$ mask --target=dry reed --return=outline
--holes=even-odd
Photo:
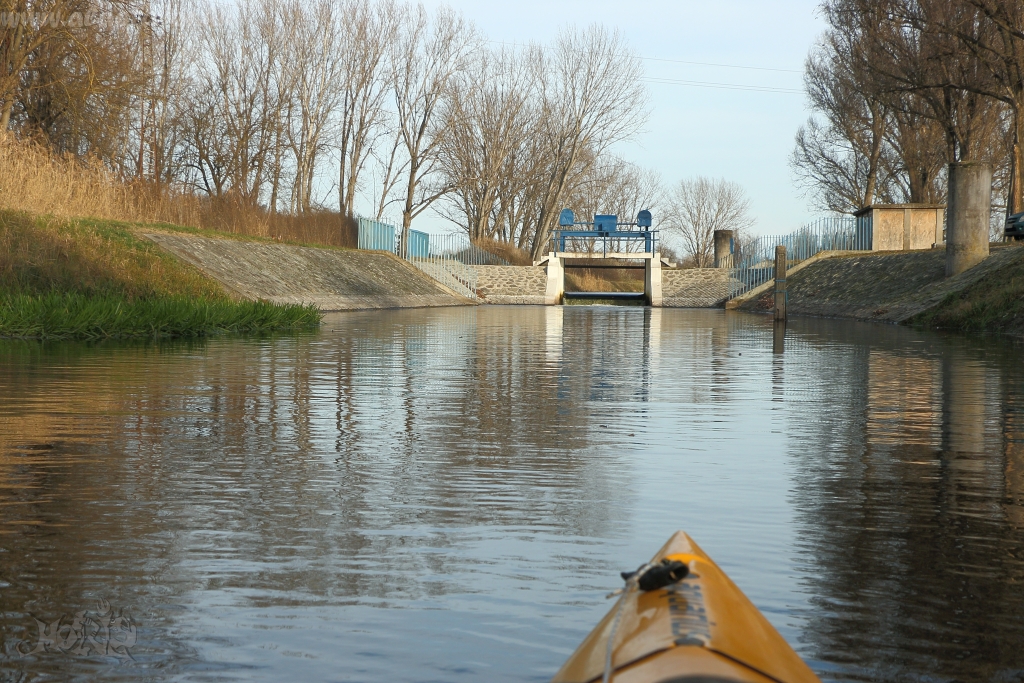
[[[202,197],[178,187],[139,182],[125,183],[99,162],[66,156],[56,156],[43,146],[28,140],[19,140],[10,134],[0,133],[0,208],[61,217],[86,217],[134,222],[162,223],[278,240],[353,248],[357,247],[357,226],[355,221],[336,212],[318,211],[297,215],[272,213],[263,207],[242,201],[236,196],[213,198]]]

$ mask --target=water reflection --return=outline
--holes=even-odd
[[[834,386],[842,388],[842,398],[833,407],[843,414],[822,426],[822,431],[842,430],[837,437],[794,440],[791,450],[801,458],[794,500],[801,514],[808,577],[816,605],[805,634],[823,668],[841,678],[860,680],[1016,680],[1024,674],[1024,657],[1012,643],[1021,641],[1024,610],[1024,536],[1019,522],[1024,493],[1019,476],[1019,410],[1022,401],[1016,349],[995,345],[978,348],[956,338],[937,340],[902,331],[863,340],[861,349],[835,350],[848,356],[848,369]]]
[[[320,334],[252,340],[223,339],[199,344],[52,346],[0,343],[0,583],[3,675],[151,678],[331,679],[341,674],[362,680],[545,680],[608,606],[602,596],[615,585],[615,572],[646,558],[676,527],[689,529],[825,677],[855,680],[1015,680],[1024,668],[1024,623],[1024,429],[1018,349],[877,326],[798,318],[778,325],[766,317],[715,312],[603,307],[491,307],[334,315]],[[16,645],[34,635],[33,615],[51,619],[92,605],[98,597],[131,610],[139,628],[133,665],[96,658],[17,655]]]

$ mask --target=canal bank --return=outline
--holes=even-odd
[[[317,327],[323,311],[465,305],[475,303],[459,295],[391,253],[283,244],[255,238],[206,233],[170,226],[142,226],[113,221],[57,218],[3,210],[0,214],[0,336],[51,339],[205,336],[222,332],[266,332]]]
[[[322,315],[314,306],[241,299],[229,295],[216,281],[136,235],[128,225],[110,221],[59,219],[5,211],[0,212],[0,337],[44,339],[80,339],[186,337],[207,336],[226,332],[247,333],[316,328]]]
[[[789,272],[787,280],[789,314],[845,318],[876,322],[911,324],[978,332],[995,332],[1024,335],[1024,306],[1020,303],[1024,288],[1024,249],[1015,245],[993,245],[991,255],[978,265],[949,279],[945,274],[946,254],[944,249],[876,254],[826,254]],[[774,294],[770,286],[733,301],[727,308],[756,312],[770,312],[774,305]]]

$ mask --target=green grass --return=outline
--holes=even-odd
[[[306,329],[318,325],[321,315],[313,306],[279,305],[261,301],[233,301],[222,299],[196,299],[174,296],[129,300],[122,296],[106,294],[93,295],[53,292],[44,295],[17,294],[0,297],[0,336],[54,340],[77,339],[197,337],[225,333],[262,333],[286,329]]]
[[[908,321],[914,325],[976,333],[1001,333],[1017,335],[1024,335],[1024,254],[1010,264],[988,274],[982,279],[960,292],[949,296],[936,306]]]
[[[242,301],[231,298],[217,282],[141,237],[127,224],[110,221],[56,219],[0,210],[0,337],[51,339],[75,339],[196,337],[224,333],[254,333],[315,328],[322,317],[314,307]]]

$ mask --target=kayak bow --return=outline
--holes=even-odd
[[[627,579],[627,587],[616,606],[601,621],[554,677],[552,683],[587,683],[604,678],[622,683],[821,683],[817,677],[745,595],[686,533],[679,531],[636,576]],[[644,591],[644,570],[654,567],[652,574],[668,572],[684,563],[682,570],[656,583],[668,584]],[[686,577],[669,584],[678,574]],[[608,642],[611,635],[610,667]]]

